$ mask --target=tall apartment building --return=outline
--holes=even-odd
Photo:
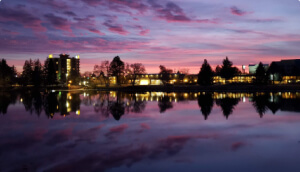
[[[80,75],[80,59],[79,55],[78,55],[74,57],[70,57],[70,55],[66,54],[60,54],[59,57],[54,57],[53,54],[50,54],[47,59],[51,64],[54,64],[54,69],[58,83],[63,84],[75,83],[78,82]]]

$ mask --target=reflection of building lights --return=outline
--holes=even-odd
[[[76,113],[76,115],[80,115],[80,110],[77,110]]]
[[[59,107],[57,104],[57,109],[58,111]]]
[[[243,97],[243,101],[245,104],[246,100],[246,97]]]
[[[69,103],[67,101],[66,103],[66,107],[68,108],[69,107]]]

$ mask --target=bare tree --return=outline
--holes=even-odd
[[[105,60],[101,62],[101,66],[100,67],[101,71],[103,71],[106,76],[109,77],[109,70],[110,62],[107,60]]]
[[[160,72],[159,75],[160,73],[160,78],[162,81],[165,86],[170,80],[171,79],[170,76],[173,72],[172,69],[167,69],[165,66],[161,65],[158,67],[160,68]]]
[[[188,75],[189,73],[189,69],[187,68],[183,68],[179,69],[179,72],[182,74]]]
[[[129,65],[128,63],[125,70],[126,73],[130,75],[131,83],[132,81],[132,86],[136,85],[135,84],[136,78],[137,80],[137,75],[141,74],[145,74],[146,72],[144,65],[140,63],[136,63]]]

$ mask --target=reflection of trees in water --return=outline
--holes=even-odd
[[[17,99],[17,94],[14,92],[2,92],[1,90],[0,95],[0,114],[3,113],[1,114],[6,114],[7,112],[8,106],[11,104],[15,104]]]
[[[138,100],[136,95],[134,94],[130,94],[130,97],[131,101],[129,101],[126,107],[126,111],[127,113],[132,112],[137,113],[141,113],[145,110],[147,102],[144,100]]]
[[[173,105],[171,101],[170,103],[170,98],[169,96],[165,96],[160,99],[162,100],[159,100],[158,104],[160,111],[160,113],[164,113],[167,109],[169,109],[173,108]]]
[[[227,119],[232,113],[235,107],[239,103],[240,98],[227,97],[230,93],[223,94],[220,96],[210,93],[201,94],[193,93],[146,93],[136,93],[138,94],[119,92],[101,92],[97,91],[85,93],[83,94],[86,96],[79,97],[84,93],[73,92],[60,92],[42,93],[38,91],[25,91],[20,94],[21,103],[23,103],[26,111],[37,114],[38,116],[44,111],[47,116],[52,118],[56,112],[62,115],[67,115],[76,111],[76,114],[80,115],[80,105],[82,103],[88,106],[94,106],[94,111],[105,117],[109,117],[111,115],[118,121],[124,114],[133,113],[141,113],[145,110],[148,100],[154,100],[158,101],[159,112],[163,113],[167,110],[173,108],[172,101],[184,101],[189,100],[193,101],[197,98],[199,107],[205,119],[207,119],[211,112],[214,104],[214,98],[222,98],[216,100],[216,104],[221,107],[223,114]],[[300,112],[300,99],[297,93],[267,93],[263,94],[248,94],[250,100],[252,100],[252,104],[261,118],[270,109],[274,115],[279,110],[285,111]],[[0,92],[0,114],[6,114],[8,107],[11,103],[15,103],[18,97],[19,93],[13,92]],[[228,95],[225,99],[224,96]]]
[[[252,99],[253,105],[253,106],[256,110],[261,118],[262,118],[265,113],[270,109],[274,115],[279,109],[281,109],[284,103],[285,102],[290,101],[287,99],[283,101],[282,97],[278,95],[272,94],[274,96],[272,96],[269,94],[262,94],[260,95],[254,95]],[[294,100],[293,101],[294,103]]]
[[[267,106],[272,112],[274,115],[281,107],[283,102],[282,97],[277,95],[278,96],[270,96],[269,100],[267,104]],[[275,93],[271,94],[274,95],[274,94]]]
[[[23,100],[23,104],[25,108],[26,111],[30,112],[30,114],[35,113],[39,116],[41,114],[43,107],[43,98],[40,92],[36,90],[32,91],[30,91],[22,92],[21,97]]]
[[[231,114],[232,114],[233,111],[235,107],[240,101],[240,99],[228,98],[223,98],[225,99],[220,99],[216,100],[216,104],[221,107],[222,110],[224,115],[226,118],[227,120],[229,116]]]
[[[58,92],[42,93],[38,91],[29,91],[21,93],[22,102],[24,106],[26,111],[37,114],[38,116],[42,113],[43,109],[45,113],[48,118],[53,118],[54,114],[60,112],[61,115],[67,115],[71,112],[74,112],[80,109],[81,100],[80,98],[80,94],[78,93]]]
[[[121,102],[117,102],[119,101],[115,102],[112,102],[112,103],[109,109],[110,111],[110,112],[114,118],[114,119],[119,120],[120,120],[121,116],[123,116],[125,112],[125,104]]]
[[[58,111],[59,101],[58,103],[57,97],[57,93],[49,93],[46,97],[44,103],[44,109],[45,113],[48,117],[53,118],[54,113]]]
[[[256,111],[259,115],[262,118],[265,113],[267,112],[268,108],[267,106],[269,101],[269,96],[268,94],[264,94],[262,95],[254,95],[253,98],[253,103],[252,103]]]
[[[202,94],[198,96],[198,104],[201,109],[201,111],[203,115],[205,120],[207,120],[208,117],[211,112],[214,102],[213,103],[213,98],[211,93],[205,93],[207,94]]]
[[[114,119],[119,120],[120,120],[121,116],[123,116],[125,112],[125,104],[122,98],[122,94],[121,92],[117,92],[117,97],[116,101],[111,102],[109,109],[110,112],[114,118]]]
[[[105,117],[109,117],[110,111],[109,113],[110,100],[109,96],[109,92],[104,92],[106,93],[100,93],[96,103],[95,102],[94,111],[98,113],[99,112]]]
[[[144,110],[146,106],[146,101],[137,100],[137,98],[135,94],[125,94],[121,92],[117,92],[114,96],[115,97],[110,97],[110,93],[108,92],[98,93],[98,97],[94,106],[94,111],[101,114],[103,116],[107,118],[111,115],[117,120],[119,120],[123,115],[131,112],[138,113],[142,113]]]

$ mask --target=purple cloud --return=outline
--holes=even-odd
[[[231,8],[231,13],[234,15],[241,16],[243,16],[249,13],[244,11],[243,11],[235,6],[234,6],[232,7]]]
[[[120,34],[121,35],[126,35],[130,33],[124,29],[123,26],[119,24],[115,24],[114,21],[113,21],[109,19],[110,20],[106,20],[103,24],[104,25],[109,29],[109,31]]]
[[[49,13],[50,14],[45,14],[44,16],[51,24],[54,28],[65,31],[72,32],[72,30],[70,24],[71,24],[67,19],[57,16],[53,14]]]
[[[38,32],[45,31],[46,31],[46,29],[43,25],[42,27],[42,21],[37,17],[30,13],[26,11],[22,8],[1,8],[0,13],[0,22],[6,22],[11,21],[16,22],[22,25],[26,28],[30,28],[34,30],[35,31],[40,31]]]
[[[191,20],[190,18],[186,16],[186,15],[180,7],[174,3],[170,2],[167,3],[165,7],[156,3],[157,2],[152,1],[148,1],[151,5],[152,7],[155,11],[158,17],[165,20],[169,22],[190,22]]]
[[[76,17],[77,16],[74,12],[70,11],[66,11],[63,13],[69,16]]]

